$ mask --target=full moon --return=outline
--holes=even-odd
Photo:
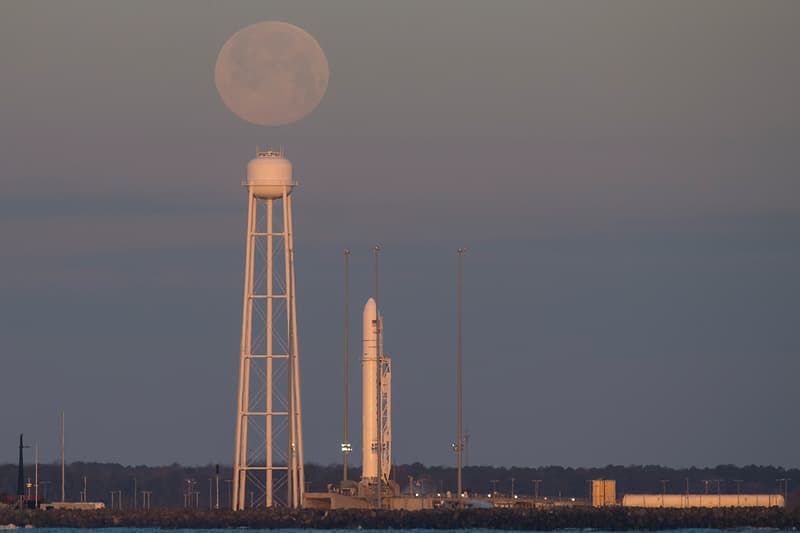
[[[299,27],[283,22],[265,21],[245,27],[230,37],[220,50],[215,67],[215,83],[220,97],[230,110],[244,120],[255,124],[269,126],[284,125],[299,121],[317,107],[326,91],[329,78],[329,69],[326,57],[321,47],[313,37]]]

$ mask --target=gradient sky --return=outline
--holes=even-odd
[[[43,461],[58,458],[59,410],[67,410],[68,460],[116,461],[129,464],[232,462],[246,216],[244,171],[257,146],[284,144],[301,185],[295,192],[298,300],[306,459],[323,463],[340,461],[343,247],[352,248],[353,361],[359,357],[361,304],[372,294],[371,246],[380,242],[385,345],[393,361],[395,461],[455,464],[455,248],[465,246],[464,422],[470,433],[469,464],[586,466],[651,463],[681,466],[725,463],[800,466],[797,381],[800,365],[800,31],[800,1],[587,1],[219,2],[206,1],[46,2],[0,2],[0,438],[0,461],[14,461],[16,433],[39,442]],[[215,92],[213,70],[219,48],[239,28],[265,19],[291,22],[317,38],[332,68],[327,96],[313,113],[294,125],[269,128],[245,123],[228,110]],[[360,442],[360,368],[352,364],[352,442]]]

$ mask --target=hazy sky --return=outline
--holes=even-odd
[[[798,467],[797,378],[800,366],[800,31],[800,1],[645,1],[161,2],[0,2],[0,438],[0,461],[14,461],[17,433],[39,442],[43,461],[57,459],[60,409],[67,410],[68,460],[118,461],[127,464],[232,462],[246,218],[244,170],[257,145],[285,145],[300,184],[294,200],[306,459],[323,463],[340,461],[343,247],[352,248],[352,361],[360,356],[360,308],[372,292],[371,246],[380,242],[385,347],[393,362],[395,461],[455,464],[455,248],[465,246],[464,420],[470,434],[469,464],[522,465],[588,465],[658,463],[670,465],[764,464]],[[218,50],[235,31],[262,19],[290,22],[313,34],[327,54],[331,74],[327,94],[313,114],[291,126],[261,127],[243,122],[223,105],[215,89],[213,73]],[[360,367],[352,363],[352,442],[360,442]]]

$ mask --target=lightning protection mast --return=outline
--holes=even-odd
[[[292,164],[281,152],[260,151],[247,165],[247,179],[243,184],[248,190],[248,214],[246,234],[246,252],[236,429],[232,508],[284,506],[295,508],[302,505],[304,489],[303,451],[294,267],[291,193],[296,184],[292,178]]]
[[[462,428],[462,323],[462,281],[463,277],[462,263],[463,255],[466,251],[466,248],[458,248],[457,251],[457,357],[457,438],[456,442],[457,462],[457,487],[459,501],[462,497],[463,493],[462,479],[464,438]]]

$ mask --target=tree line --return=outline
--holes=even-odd
[[[468,466],[463,469],[463,487],[471,493],[485,495],[492,492],[507,495],[531,496],[537,486],[539,498],[564,499],[571,498],[586,499],[589,490],[588,481],[594,479],[615,479],[619,496],[625,493],[738,493],[783,493],[800,495],[800,469],[752,465],[746,466],[724,465],[702,468],[671,468],[655,465],[624,466],[610,465],[596,468],[577,468],[557,466],[519,467]],[[176,464],[161,466],[128,466],[112,463],[73,462],[65,467],[65,498],[69,501],[80,501],[85,486],[87,501],[100,501],[125,508],[141,507],[148,502],[153,507],[175,507],[192,506],[207,509],[216,505],[218,478],[220,507],[229,506],[232,469],[230,465],[220,465],[217,479],[216,465],[186,466]],[[395,465],[392,475],[404,493],[434,494],[456,491],[457,471],[452,466],[427,466],[420,463]],[[322,465],[310,463],[305,468],[306,490],[315,492],[326,491],[341,480],[343,473],[341,464]],[[61,497],[61,465],[54,463],[39,465],[39,498],[43,501],[58,501]],[[0,465],[0,497],[13,499],[16,493],[17,464]],[[33,465],[25,465],[24,476],[33,485],[35,478]],[[360,468],[354,467],[347,472],[350,479],[360,479]],[[35,489],[32,485],[28,490],[32,494]]]

